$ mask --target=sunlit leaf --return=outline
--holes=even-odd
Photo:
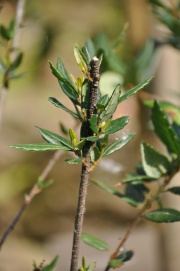
[[[44,266],[41,270],[42,271],[54,271],[55,268],[58,260],[59,256],[56,256],[52,261],[51,263]]]
[[[130,118],[128,116],[124,116],[119,118],[118,119],[112,120],[105,130],[103,130],[103,133],[106,134],[111,134],[116,132],[124,128],[124,127],[128,122]]]
[[[168,161],[167,157],[160,153],[152,147],[152,146],[145,142],[141,143],[141,152],[142,162],[144,170],[149,177],[155,178],[159,178],[164,175],[167,174],[170,170],[171,165],[170,164],[169,159]]]
[[[102,156],[107,156],[113,153],[121,148],[125,145],[131,140],[134,138],[135,134],[132,134],[128,135],[125,137],[118,140],[108,147],[104,152]]]
[[[74,159],[67,159],[64,161],[70,164],[80,164],[82,162],[83,158],[81,156],[80,158]]]
[[[131,96],[133,95],[143,88],[147,85],[149,84],[152,79],[152,77],[148,79],[134,87],[130,90],[125,93],[124,95],[119,98],[119,102],[117,103],[120,103],[127,99]]]
[[[145,218],[148,220],[158,223],[161,223],[166,222],[164,223],[176,222],[180,221],[180,212],[176,210],[172,209],[164,208],[166,209],[159,209],[145,214],[144,217]]]
[[[91,162],[93,163],[97,161],[100,157],[101,155],[99,150],[98,147],[95,146],[91,151],[90,155],[91,157]]]
[[[108,94],[105,95],[99,99],[98,103],[97,104],[97,108],[102,110],[103,109],[104,109],[107,104],[109,99]]]
[[[100,239],[93,236],[89,234],[84,233],[83,232],[81,236],[83,241],[90,246],[102,251],[106,251],[110,248],[108,248],[108,244]]]
[[[29,151],[46,151],[51,150],[49,151],[60,150],[72,150],[66,146],[62,145],[57,145],[49,143],[38,143],[36,144],[16,144],[8,146],[10,147],[15,147],[13,148]]]
[[[88,60],[85,55],[79,47],[80,46],[75,45],[74,50],[74,54],[76,61],[79,66],[81,71],[86,74],[88,71]]]
[[[74,149],[78,141],[77,137],[73,129],[71,127],[69,130],[69,133],[71,141],[73,147]]]
[[[120,95],[121,89],[120,85],[118,85],[113,92],[109,100],[108,101],[107,106],[106,104],[105,108],[100,115],[100,118],[102,122],[105,122],[111,118],[113,114],[116,110],[118,103],[118,102]]]
[[[55,98],[51,97],[49,97],[49,101],[57,107],[62,109],[70,114],[74,117],[78,119],[79,118],[77,114],[70,110],[61,103]]]
[[[41,128],[39,127],[36,128],[40,131],[40,132],[42,136],[46,141],[50,143],[59,145],[63,145],[69,148],[69,149],[73,149],[71,142],[72,141],[70,141],[63,137],[57,134]]]

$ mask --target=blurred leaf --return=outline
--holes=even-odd
[[[23,54],[21,51],[16,57],[15,59],[11,64],[9,68],[9,71],[15,70],[18,66],[19,68],[20,63],[21,64],[23,56]]]
[[[94,271],[96,267],[96,262],[92,262],[86,269],[86,271]]]
[[[113,119],[104,131],[103,129],[103,134],[111,134],[116,132],[124,128],[125,124],[126,126],[130,118],[128,116],[124,116],[119,118],[118,118],[114,120]]]
[[[59,256],[56,256],[52,261],[50,264],[44,266],[41,271],[53,271],[57,263]]]
[[[180,195],[180,187],[174,187],[170,188],[166,191],[168,191],[174,194],[179,195]]]
[[[97,141],[99,139],[98,136],[88,136],[90,137],[85,137],[81,139],[93,142]]]
[[[146,176],[147,175],[142,175],[132,174],[128,173],[125,178],[124,178],[122,182],[124,183],[133,182],[138,181],[136,182],[141,181],[151,181],[153,180],[152,177]]]
[[[78,142],[75,146],[75,150],[82,150],[83,147],[85,143],[85,140],[82,140]]]
[[[79,47],[80,46],[75,45],[74,50],[74,55],[77,63],[80,69],[83,73],[87,74],[88,70],[88,64],[89,66],[88,60],[85,55]]]
[[[91,130],[96,134],[98,134],[97,118],[98,117],[94,114],[93,114],[90,119],[89,121]]]
[[[133,95],[143,88],[147,85],[149,84],[152,79],[152,77],[148,79],[137,85],[130,90],[126,92],[123,96],[120,97],[118,103],[120,103],[127,99],[131,96]]]
[[[113,153],[121,148],[125,145],[131,140],[134,138],[135,134],[130,134],[123,138],[118,140],[108,147],[104,152],[102,156],[107,156]]]
[[[97,161],[97,159],[98,161],[101,155],[99,150],[98,147],[95,146],[91,151],[90,155],[91,157],[91,162],[93,163]]]
[[[154,127],[156,133],[162,141],[166,146],[168,150],[171,154],[174,153],[178,155],[180,152],[180,142],[177,135],[175,131],[169,122],[167,116],[157,101],[155,101],[154,104],[154,106],[152,110],[152,120]]]
[[[90,83],[88,79],[85,79],[82,85],[81,96],[81,108],[88,109],[89,101],[89,97]]]
[[[51,179],[45,181],[40,178],[38,178],[37,186],[41,189],[41,190],[46,188],[53,184],[54,181]]]
[[[141,144],[141,153],[143,168],[147,175],[153,178],[157,178],[157,179],[166,174],[168,174],[168,173],[170,170],[171,165],[168,159],[164,155],[160,153],[156,150],[150,145],[145,142],[144,142],[142,143]]]
[[[6,67],[3,61],[0,59],[0,71],[3,75],[6,71]]]
[[[108,101],[107,106],[106,104],[105,108],[100,115],[100,118],[102,122],[105,122],[111,118],[113,114],[116,110],[121,91],[121,87],[122,86],[118,85],[113,92],[109,100]]]
[[[172,209],[164,208],[166,209],[161,209],[150,212],[145,214],[144,217],[146,219],[157,223],[161,223],[166,222],[164,223],[176,222],[180,221],[180,212],[176,210]]]
[[[52,144],[61,145],[63,145],[67,147],[72,150],[73,148],[71,142],[65,138],[59,135],[49,131],[41,128],[39,127],[36,128],[40,131],[40,132],[43,138],[48,142]]]
[[[90,55],[91,59],[96,55],[96,52],[94,44],[92,40],[93,39],[88,38],[86,41],[86,46]]]
[[[93,183],[101,188],[106,191],[118,197],[123,199],[128,203],[134,207],[138,206],[139,203],[132,199],[121,193],[117,190],[109,186],[98,180],[91,180],[92,183],[93,181]]]
[[[9,26],[8,31],[7,29],[8,33],[9,39],[13,39],[15,30],[15,26],[16,20],[14,19],[12,19]]]
[[[72,111],[70,110],[61,103],[55,98],[53,97],[49,97],[49,101],[57,107],[62,109],[70,114],[75,118],[79,119],[78,115]]]
[[[3,38],[7,40],[11,39],[10,38],[8,33],[8,29],[3,25],[0,25],[0,33],[2,37]]]
[[[122,30],[114,45],[113,44],[113,48],[115,48],[115,49],[119,47],[125,40],[127,36],[127,32],[129,24],[128,23],[124,23],[126,24],[124,25]]]
[[[85,57],[86,57],[87,63],[88,65],[90,63],[91,59],[91,57],[87,47],[85,46],[83,46],[82,49],[82,51]]]
[[[130,251],[125,251],[121,253],[117,256],[117,259],[119,259],[123,261],[124,262],[128,261],[132,258],[134,253],[132,252],[134,251],[128,250]]]
[[[63,123],[60,122],[59,127],[60,125],[61,132],[65,135],[69,135],[69,131],[68,130]]]
[[[93,236],[89,234],[82,233],[82,235],[81,236],[83,241],[90,246],[102,251],[106,251],[109,250],[108,245],[107,243],[101,240],[100,239]]]
[[[126,191],[125,193],[127,197],[132,199],[136,201],[137,202],[141,203],[144,202],[145,198],[145,193],[147,193],[149,191],[143,183],[136,184],[130,183],[128,183],[126,187]]]
[[[64,161],[70,164],[80,164],[82,162],[83,158],[81,156],[80,158],[74,159],[67,159]]]
[[[51,151],[58,150],[72,150],[66,146],[62,145],[57,145],[49,143],[38,143],[36,144],[16,144],[8,146],[10,147],[15,147],[13,148],[29,151],[44,151],[53,150]]]
[[[170,116],[175,123],[180,126],[180,108],[177,106],[169,102],[163,101],[158,101],[159,104],[161,108],[165,111],[168,116]],[[152,100],[144,100],[143,103],[144,104],[150,108],[153,108],[154,106],[154,102],[156,101]]]
[[[120,267],[124,264],[122,260],[118,259],[113,259],[111,260],[110,260],[108,264],[109,266],[109,268],[113,268],[114,269]]]

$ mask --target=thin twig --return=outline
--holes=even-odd
[[[78,204],[76,212],[74,228],[73,244],[72,249],[71,265],[70,270],[73,271],[77,271],[78,269],[78,264],[80,244],[80,240],[82,231],[83,222],[85,210],[87,190],[89,180],[90,164],[91,166],[90,159],[90,153],[95,143],[91,142],[87,142],[84,146],[82,150],[83,157],[83,161],[82,165],[80,185],[79,189]],[[98,90],[99,78],[99,59],[96,57],[94,57],[91,62],[91,70],[90,74],[92,80],[90,84],[89,102],[89,106],[87,112],[87,118],[82,125],[82,126],[86,127],[84,136],[90,136],[92,132],[89,126],[88,122],[92,115],[96,113],[97,94]]]
[[[3,234],[0,240],[0,249],[1,249],[4,242],[8,236],[12,231],[15,227],[16,225],[23,213],[26,208],[30,203],[35,196],[36,195],[42,191],[39,187],[38,188],[37,182],[32,188],[28,195],[25,196],[25,199],[22,205],[14,218],[10,224],[7,229]],[[46,178],[49,173],[52,169],[56,163],[57,161],[63,153],[62,151],[56,151],[53,156],[49,161],[47,165],[44,169],[40,176],[41,181],[45,181]]]

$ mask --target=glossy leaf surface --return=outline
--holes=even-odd
[[[83,233],[82,234],[82,240],[87,244],[90,246],[102,251],[106,251],[110,248],[108,248],[108,244],[100,239],[93,236],[89,234]]]
[[[126,126],[130,118],[128,116],[124,116],[117,119],[113,120],[112,120],[108,126],[103,132],[103,134],[111,134],[116,132],[124,128],[125,124]]]
[[[161,209],[150,212],[145,214],[144,217],[145,218],[148,220],[158,223],[163,223],[163,222],[167,223],[176,222],[180,221],[180,212],[176,210],[172,209],[164,208],[166,209]]]
[[[118,140],[107,148],[104,152],[102,156],[107,156],[113,153],[121,148],[125,145],[131,140],[134,138],[135,134],[131,134],[123,138]]]
[[[164,175],[169,173],[170,167],[170,163],[168,159],[164,155],[160,153],[156,150],[150,145],[145,142],[144,142],[142,143],[141,144],[141,154],[143,167],[145,172],[146,172],[147,176],[154,178],[159,178]]]
[[[50,151],[61,150],[72,150],[66,146],[62,145],[57,145],[49,143],[38,143],[36,144],[16,144],[8,146],[10,147],[15,147],[13,148],[29,151],[47,151],[52,150]]]

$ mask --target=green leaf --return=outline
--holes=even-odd
[[[80,158],[74,159],[67,159],[64,161],[70,164],[80,164],[82,162],[83,158],[81,156]]]
[[[21,64],[23,58],[23,54],[21,51],[16,57],[15,59],[11,64],[9,68],[9,71],[13,71],[14,70],[18,67],[19,67],[20,63]]]
[[[122,260],[118,259],[112,259],[114,260],[110,260],[108,264],[109,266],[109,267],[114,269],[120,267],[124,264]]]
[[[71,79],[67,79],[67,76],[63,75],[66,74],[64,66],[62,66],[63,64],[59,57],[58,59],[57,65],[57,69],[50,61],[50,67],[54,76],[58,79],[60,85],[63,91],[71,100],[74,104],[79,104],[79,102],[77,100],[78,95],[78,91],[75,88],[70,80]],[[60,72],[63,71],[63,73]]]
[[[175,131],[169,122],[167,116],[157,101],[155,101],[154,106],[152,110],[152,120],[154,127],[156,133],[162,141],[166,146],[171,154],[175,153],[176,154],[178,155],[180,152],[180,142],[177,135]]]
[[[39,178],[38,179],[37,185],[41,190],[46,188],[53,184],[54,181],[51,179],[44,181],[43,179]]]
[[[145,219],[158,223],[163,223],[163,222],[167,223],[176,222],[180,221],[180,212],[174,209],[165,208],[163,209],[159,209],[145,214],[144,217]]]
[[[116,132],[124,128],[125,124],[126,126],[130,118],[128,116],[124,116],[117,119],[113,120],[112,120],[105,130],[104,129],[103,134],[111,134]]]
[[[148,176],[157,179],[164,175],[168,174],[168,173],[170,170],[170,166],[171,166],[169,161],[167,158],[167,157],[160,153],[156,150],[150,145],[145,142],[141,143],[141,153],[143,168],[147,175]]]
[[[81,108],[87,109],[89,104],[89,95],[90,83],[88,79],[85,79],[82,85],[81,98]]]
[[[61,122],[59,124],[61,132],[65,135],[67,135],[65,136],[69,135],[69,132],[65,125]]]
[[[11,40],[10,39],[9,35],[8,30],[4,25],[0,25],[0,33],[2,37],[3,38],[7,40]]]
[[[71,143],[73,147],[74,149],[76,145],[78,140],[76,135],[73,129],[71,127],[69,130],[70,140],[71,138]]]
[[[134,251],[128,250],[130,251],[125,251],[121,253],[117,256],[117,259],[119,259],[123,261],[123,262],[127,262],[128,261],[132,258],[134,253],[132,252]]]
[[[174,194],[179,195],[180,195],[180,187],[174,187],[170,188],[166,191],[168,191]]]
[[[129,98],[129,97],[133,95],[143,88],[147,85],[149,84],[149,83],[152,79],[152,77],[146,80],[134,87],[130,90],[126,92],[123,96],[120,97],[118,103],[120,103]]]
[[[93,114],[90,119],[89,121],[91,130],[96,134],[98,134],[98,128],[97,124],[98,120],[97,122],[97,116],[94,114]]]
[[[0,71],[3,75],[6,71],[6,67],[3,61],[0,59]]]
[[[125,136],[127,137],[123,137],[123,138],[118,140],[108,147],[104,152],[102,156],[107,156],[113,153],[121,148],[125,145],[131,140],[134,138],[135,134],[131,134],[129,135]]]
[[[107,243],[101,240],[100,239],[93,236],[89,234],[84,233],[83,232],[81,236],[83,241],[90,246],[102,251],[106,251],[109,250],[108,245]]]
[[[78,115],[72,111],[70,110],[61,103],[55,98],[53,97],[49,97],[49,99],[48,100],[57,107],[62,109],[70,114],[75,118],[79,119]]]
[[[118,197],[123,199],[128,203],[134,207],[138,206],[139,203],[132,199],[121,193],[117,190],[109,186],[98,180],[91,180],[91,182],[92,182],[99,187],[108,192]]]
[[[98,140],[99,138],[96,136],[91,136],[82,138],[84,140],[94,142]]]
[[[100,152],[98,147],[95,146],[91,151],[90,155],[91,157],[91,162],[93,163],[97,161],[97,159],[98,161],[101,156]]]
[[[40,132],[43,138],[48,142],[52,144],[61,145],[65,146],[72,150],[73,148],[71,142],[65,138],[59,135],[44,129],[40,128],[41,127],[36,127]]]
[[[141,175],[133,174],[128,173],[126,176],[126,178],[124,178],[122,182],[125,183],[133,182],[146,181],[151,181],[153,180],[152,177],[150,177],[145,175]]]
[[[75,146],[75,150],[82,150],[83,147],[85,143],[85,140],[82,140],[78,142]]]
[[[90,54],[87,47],[85,46],[83,46],[82,49],[82,51],[85,57],[86,57],[86,61],[85,61],[87,64],[90,63],[91,59]]]
[[[86,271],[94,271],[96,267],[96,262],[92,262],[86,269]]]
[[[159,104],[161,108],[165,111],[168,116],[170,116],[173,121],[179,126],[180,126],[180,108],[177,106],[169,102],[163,101],[158,101]],[[156,101],[152,100],[144,100],[143,103],[145,105],[149,107],[149,108],[153,108],[154,106],[154,102]]]
[[[145,198],[145,194],[149,191],[146,186],[142,183],[129,183],[126,185],[126,189],[125,193],[127,197],[132,199],[136,201],[137,202],[141,203],[144,202]]]
[[[109,99],[108,94],[105,95],[99,99],[98,103],[97,104],[97,108],[101,110],[103,110],[107,104]]]
[[[15,21],[16,23],[15,19],[12,19],[9,26],[8,31],[8,33],[9,39],[13,39],[15,30]]]
[[[87,59],[85,55],[79,47],[80,46],[75,45],[74,50],[74,54],[76,61],[79,66],[81,71],[86,74],[88,71],[88,64],[89,64]]]
[[[107,106],[106,104],[105,108],[100,115],[100,118],[102,122],[105,122],[111,118],[113,114],[116,110],[118,103],[118,102],[120,95],[121,89],[120,85],[118,85],[113,92],[109,100],[108,101]]]
[[[49,151],[60,150],[72,150],[66,146],[62,145],[57,145],[49,143],[38,143],[36,144],[17,144],[11,145],[8,147],[13,147],[19,149],[29,151],[46,151],[51,150]]]
[[[59,256],[56,256],[52,261],[50,264],[44,266],[41,270],[42,271],[53,271],[57,263]]]

